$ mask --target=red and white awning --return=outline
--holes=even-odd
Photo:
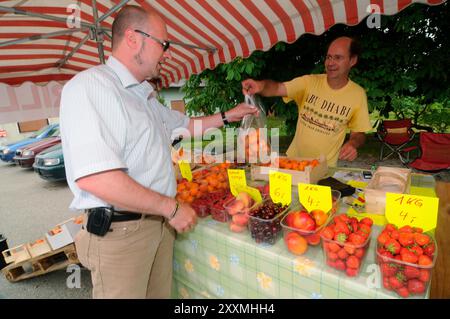
[[[267,50],[280,41],[292,43],[304,33],[321,34],[336,23],[354,25],[379,8],[381,14],[391,15],[416,2],[431,5],[441,4],[446,0],[132,0],[93,0],[0,0],[0,82],[12,85],[18,85],[27,81],[42,84],[52,81],[66,81],[78,72],[100,63],[98,45],[95,38],[96,30],[102,30],[104,54],[107,58],[111,53],[109,36],[112,23],[116,12],[108,15],[109,11],[126,3],[156,9],[166,20],[170,40],[193,44],[202,47],[212,47],[218,49],[213,52],[177,46],[171,46],[172,59],[165,64],[161,73],[163,86],[167,86],[191,75],[230,61],[237,57],[247,57],[255,50]],[[70,18],[79,14],[82,22],[78,27]],[[26,11],[28,13],[12,12],[13,8]],[[96,26],[96,16],[102,21]]]

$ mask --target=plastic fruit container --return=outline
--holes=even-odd
[[[201,218],[202,218],[206,217],[210,215],[210,211],[208,206],[206,204],[196,203],[195,199],[194,201],[191,205],[191,206],[194,210],[195,211],[197,216]]]
[[[222,222],[228,222],[230,218],[229,214],[227,212],[223,206],[223,204],[220,208],[220,206],[214,206],[210,207],[210,213],[212,218],[217,221]]]
[[[248,213],[249,217],[249,221],[248,225],[253,239],[258,243],[265,243],[273,245],[280,237],[282,228],[280,223],[284,215],[288,210],[290,206],[283,206],[280,204],[273,203],[271,199],[266,199],[259,203],[253,206]]]
[[[287,243],[287,239],[290,233],[294,232],[303,237],[307,241],[308,245],[316,246],[320,244],[320,233],[323,228],[330,222],[335,213],[339,208],[339,206],[341,195],[340,191],[332,190],[332,208],[328,214],[328,218],[322,225],[311,231],[303,230],[294,227],[288,226],[287,219],[290,213],[289,211],[281,221],[281,225],[283,229],[284,239],[289,251],[295,254],[299,254],[292,249],[291,250]],[[305,210],[301,204],[300,205],[300,210]]]
[[[364,243],[360,245],[356,245],[349,243],[342,243],[338,241],[329,239],[322,237],[322,246],[324,254],[324,258],[326,265],[340,271],[345,272],[348,277],[354,277],[359,275],[368,249],[371,237],[369,236]]]
[[[437,259],[437,245],[434,237],[428,233],[426,233],[431,239],[430,244],[434,245],[434,252],[431,259],[432,263],[428,265],[420,265],[416,263],[410,263],[397,259],[399,255],[393,258],[382,254],[380,250],[381,245],[378,242],[378,247],[376,251],[376,259],[380,268],[381,280],[383,289],[394,292],[399,296],[403,298],[416,297],[423,297],[427,293],[431,280],[432,271]]]
[[[225,210],[229,216],[229,227],[230,231],[238,233],[245,232],[248,228],[249,215],[248,214],[251,208],[247,208],[243,207],[239,209],[236,209],[236,204],[240,201],[236,199],[233,199],[228,202],[224,204]]]

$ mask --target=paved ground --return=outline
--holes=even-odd
[[[6,238],[10,248],[23,243],[36,240],[55,225],[77,214],[67,210],[73,196],[65,182],[48,182],[40,178],[33,170],[23,169],[19,167],[0,162],[0,231]],[[81,270],[81,288],[68,289],[65,282],[70,274],[62,270],[42,276],[15,283],[8,282],[3,275],[0,275],[0,298],[90,298],[91,285],[89,271]]]

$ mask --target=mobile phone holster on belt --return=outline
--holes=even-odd
[[[86,226],[87,232],[100,236],[104,236],[109,230],[111,225],[113,213],[113,209],[106,207],[101,207],[97,208],[87,209],[88,217]]]

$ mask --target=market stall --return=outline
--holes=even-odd
[[[379,262],[376,257],[377,238],[384,226],[374,224],[365,257],[356,276],[349,276],[344,272],[335,269],[327,265],[323,244],[309,247],[305,254],[299,255],[291,254],[282,236],[278,237],[275,244],[265,243],[256,243],[249,229],[241,233],[231,232],[228,224],[208,216],[200,219],[195,231],[178,235],[174,252],[174,275],[173,296],[179,298],[401,298],[398,294],[384,288]],[[409,194],[434,197],[434,180],[432,176],[412,174]],[[355,210],[345,200],[340,202],[337,214],[348,213],[355,215]],[[293,185],[291,211],[299,208],[297,187]],[[341,176],[349,171],[348,169],[332,170],[328,173]],[[429,289],[426,293],[409,297],[416,298],[428,298]],[[351,173],[355,176],[361,175],[362,171],[353,169]],[[356,183],[359,187],[364,187],[368,184],[360,181]],[[249,179],[249,184],[254,183]]]

